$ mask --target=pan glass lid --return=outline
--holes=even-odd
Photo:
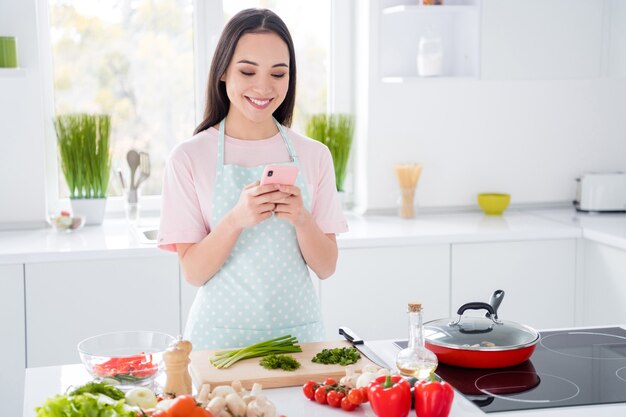
[[[495,322],[489,318],[481,317],[464,317],[457,323],[452,323],[448,320],[438,320],[425,323],[424,328],[424,335],[427,342],[440,346],[447,346],[472,350],[497,350],[526,347],[536,343],[539,338],[538,332],[531,328],[514,322],[506,321]]]

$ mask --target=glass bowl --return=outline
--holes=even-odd
[[[168,334],[151,331],[126,331],[120,332],[103,334],[85,339],[78,344],[78,350],[82,362],[93,378],[107,381],[122,389],[150,385],[163,368],[163,354],[170,344],[176,339]]]
[[[54,215],[49,216],[48,222],[56,231],[69,233],[80,229],[84,226],[86,219],[84,216],[73,216],[63,210],[60,214]]]

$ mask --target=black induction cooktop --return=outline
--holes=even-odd
[[[540,332],[541,338],[533,354],[529,360],[515,367],[495,369],[470,369],[440,364],[436,373],[486,413],[519,410],[626,402],[626,330],[618,327]],[[406,347],[406,340],[395,343],[401,347]]]

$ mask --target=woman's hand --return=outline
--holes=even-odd
[[[289,196],[288,192],[283,192],[279,190],[279,186],[275,184],[259,185],[259,180],[245,186],[241,193],[237,203],[230,212],[230,220],[234,227],[240,230],[260,223],[270,217],[276,206],[276,202]]]
[[[295,227],[303,225],[310,216],[310,213],[305,209],[302,198],[300,189],[294,185],[279,185],[278,190],[287,196],[275,201],[276,205],[274,212],[277,218],[286,220]]]

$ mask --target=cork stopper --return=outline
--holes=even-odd
[[[421,304],[409,303],[408,306],[408,311],[411,312],[418,312],[422,311],[422,306]]]

